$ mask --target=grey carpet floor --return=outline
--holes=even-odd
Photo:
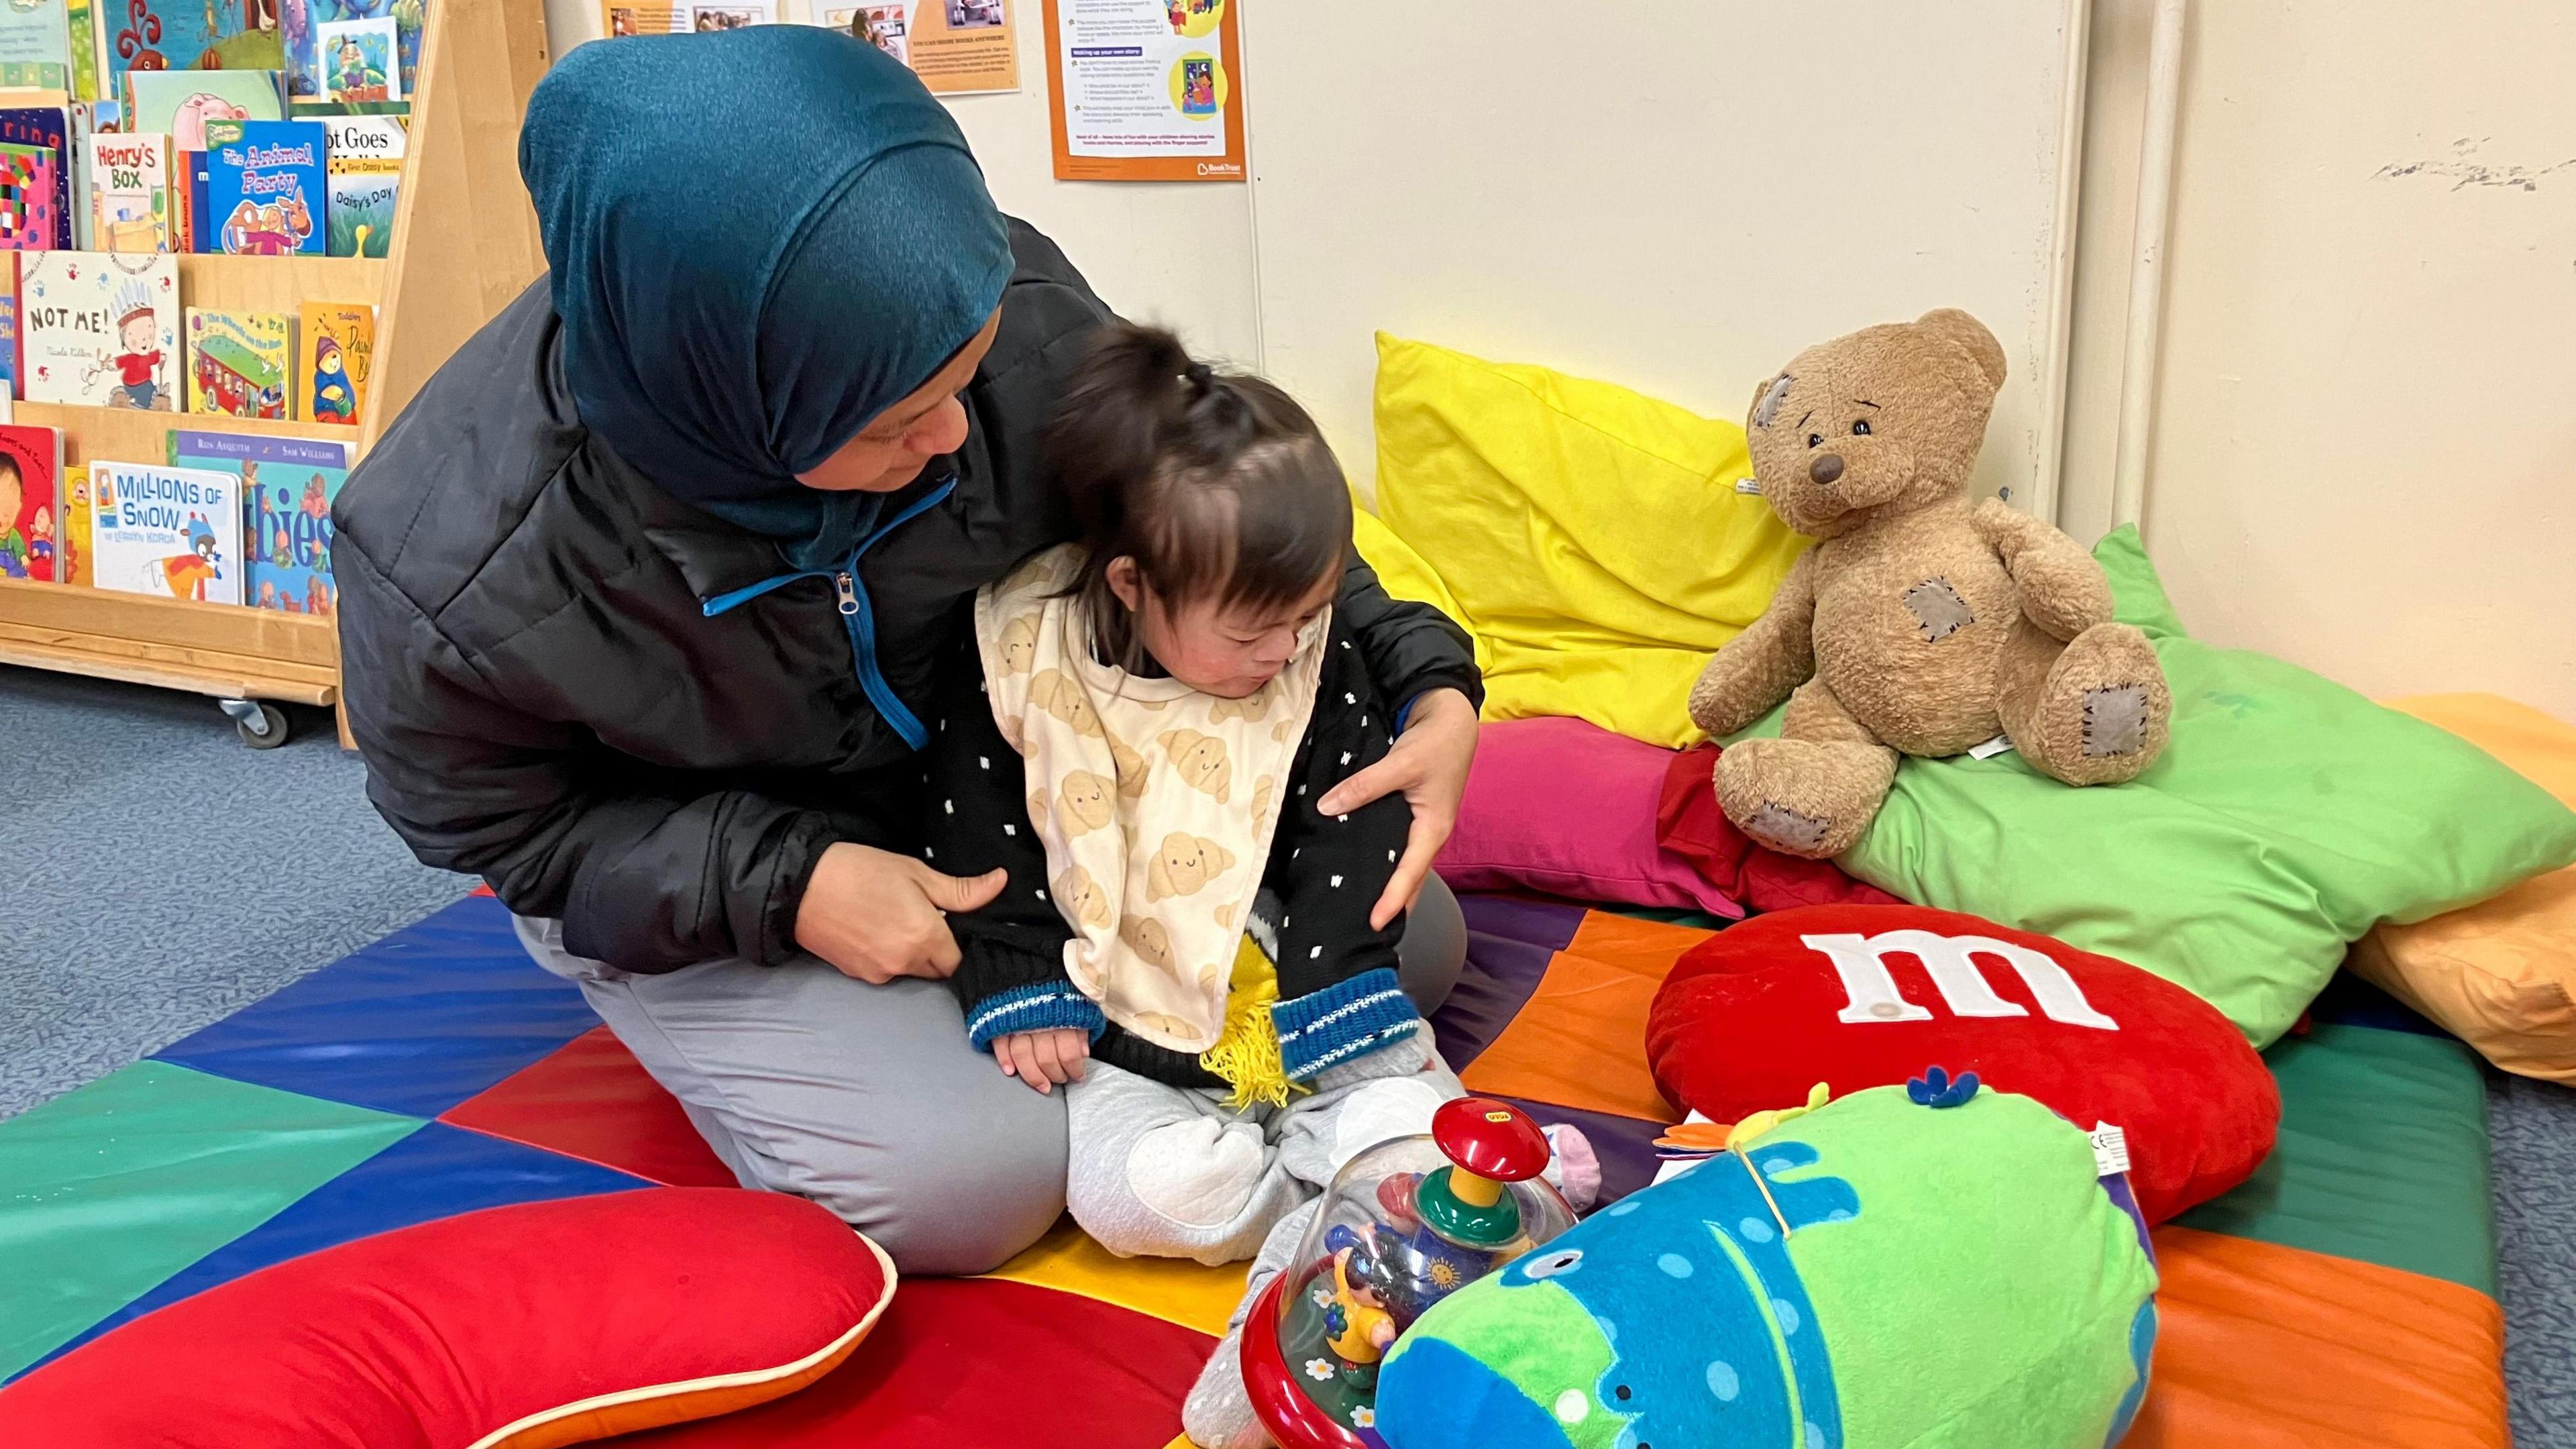
[[[297,712],[297,736],[273,751],[248,750],[210,699],[0,666],[0,900],[7,904],[0,944],[0,1120],[123,1066],[464,895],[473,882],[420,866],[365,802],[361,762],[340,750],[324,713]]]
[[[463,895],[471,882],[417,865],[364,801],[361,764],[340,751],[321,713],[299,714],[299,737],[278,751],[250,752],[208,700],[0,667],[0,978],[0,1119],[116,1069]],[[2515,1436],[2520,1449],[2576,1449],[2576,1091],[2496,1076],[2489,1094]]]

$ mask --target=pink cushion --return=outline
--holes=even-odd
[[[1741,919],[1746,907],[1680,855],[1657,843],[1658,801],[1673,753],[1573,718],[1535,718],[1486,724],[1456,825],[1435,866],[1448,885],[1465,890],[1529,889],[1591,902],[1700,910],[1725,919]]]

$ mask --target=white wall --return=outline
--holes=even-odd
[[[1129,317],[1172,325],[1201,353],[1251,364],[1257,357],[1257,327],[1252,296],[1250,215],[1245,186],[1238,184],[1057,182],[1052,175],[1044,27],[1039,0],[1015,0],[1012,17],[1018,36],[1021,89],[1015,93],[951,96],[946,101],[968,138],[998,203],[1053,236],[1107,302]],[[556,55],[601,33],[597,0],[546,0],[549,35]]]
[[[1390,5],[1381,0],[1269,0],[1245,9],[1260,297],[1267,368],[1312,408],[1353,472],[1368,472],[1375,329],[1626,384],[1713,416],[1742,419],[1756,387],[1803,347],[1868,324],[1909,319],[1936,306],[1967,307],[1998,334],[2011,365],[1976,481],[2027,498],[2053,448],[2055,400],[2047,373],[2067,49],[2063,0],[1817,0],[1767,5]]]
[[[2291,0],[2195,0],[2191,6],[2145,535],[2185,620],[2199,636],[2281,655],[2371,694],[2491,689],[2576,720],[2576,275],[2576,9],[2561,0],[2456,0],[2437,6],[2382,0],[2327,6]],[[2149,0],[2097,0],[2062,524],[2088,539],[2107,525]]]

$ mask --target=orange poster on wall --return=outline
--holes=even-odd
[[[1245,179],[1244,92],[1237,8],[1242,0],[1045,0],[1055,177],[1066,180],[1241,181]]]

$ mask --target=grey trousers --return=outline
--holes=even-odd
[[[881,1244],[907,1275],[974,1274],[995,1268],[1043,1235],[1064,1210],[1068,1163],[1066,1093],[1039,1094],[999,1072],[990,1056],[969,1046],[959,1005],[944,983],[913,978],[869,986],[809,956],[773,968],[722,960],[657,974],[632,973],[564,951],[557,921],[519,918],[518,933],[539,966],[579,984],[588,1002],[651,1075],[680,1101],[692,1123],[744,1186],[803,1195],[828,1208]],[[1427,882],[1399,947],[1399,978],[1426,1016],[1445,999],[1465,961],[1465,925],[1456,900],[1436,877]]]

